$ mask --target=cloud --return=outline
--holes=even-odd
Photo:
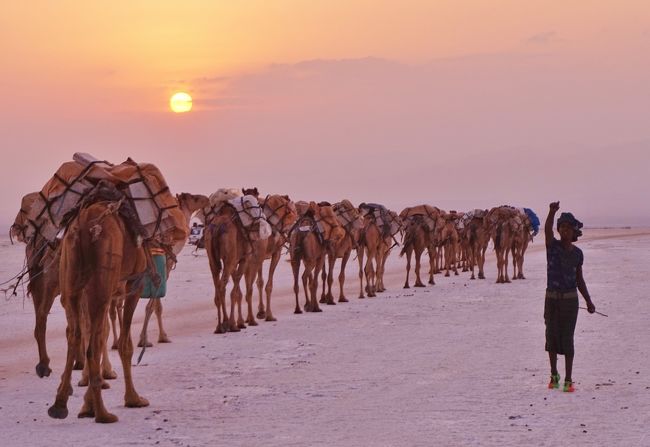
[[[531,44],[535,44],[539,45],[548,44],[559,40],[558,35],[555,31],[548,31],[544,32],[538,33],[531,36],[526,39],[526,43]]]

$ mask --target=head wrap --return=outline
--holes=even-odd
[[[557,226],[558,230],[562,223],[567,223],[572,227],[574,234],[573,238],[573,242],[577,241],[578,237],[582,236],[581,228],[583,227],[583,223],[578,220],[574,217],[572,213],[563,212],[560,216],[557,221]]]

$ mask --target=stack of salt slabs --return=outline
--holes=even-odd
[[[272,229],[269,223],[267,222],[262,210],[255,196],[249,195],[242,195],[241,191],[235,188],[220,188],[210,196],[210,203],[216,214],[219,210],[226,203],[230,205],[237,211],[239,219],[243,226],[254,239],[258,239],[266,240],[272,233]]]
[[[29,219],[33,222],[29,231],[34,232],[36,226],[41,236],[53,243],[61,230],[61,221],[64,215],[76,206],[88,191],[101,180],[107,180],[122,189],[127,184],[126,195],[132,198],[142,224],[146,231],[147,239],[155,238],[166,244],[173,244],[186,239],[188,230],[185,219],[158,168],[151,164],[145,163],[139,164],[130,159],[119,165],[114,165],[106,161],[101,161],[86,153],[75,153],[71,162],[67,162],[60,166],[53,176],[40,191],[38,200],[34,200],[27,214]]]

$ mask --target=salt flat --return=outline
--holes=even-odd
[[[33,308],[30,298],[12,297],[0,302],[0,430],[7,445],[166,445],[365,446],[520,446],[525,445],[650,446],[650,380],[648,279],[650,275],[650,230],[640,229],[587,230],[579,245],[585,252],[585,276],[596,307],[609,318],[580,312],[576,334],[575,378],[578,392],[571,394],[546,389],[549,374],[544,342],[543,299],[545,284],[545,255],[541,236],[529,249],[524,270],[528,279],[505,285],[493,284],[497,269],[492,255],[486,264],[487,281],[470,281],[468,274],[447,278],[436,274],[436,285],[421,289],[402,290],[405,262],[394,253],[389,261],[386,283],[388,291],[372,299],[358,300],[357,261],[349,262],[346,291],[350,303],[323,307],[323,313],[295,315],[289,263],[282,261],[275,281],[274,312],[279,321],[248,328],[237,334],[213,335],[216,324],[212,282],[205,253],[195,257],[189,247],[181,254],[164,299],[166,329],[173,342],[148,349],[141,364],[133,369],[136,389],[152,403],[144,409],[123,408],[123,383],[117,352],[110,354],[119,377],[103,395],[108,409],[121,417],[118,423],[107,426],[74,417],[81,406],[83,391],[77,388],[69,403],[70,417],[62,421],[47,417],[63,366],[65,343],[65,316],[57,299],[49,319],[48,339],[53,375],[40,380],[33,371],[38,355],[33,337]],[[24,246],[0,242],[0,280],[13,276],[23,265]],[[140,303],[134,328],[139,331],[145,303]],[[149,337],[155,340],[157,333],[154,324]]]

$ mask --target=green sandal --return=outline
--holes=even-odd
[[[549,383],[548,386],[549,389],[558,389],[559,387],[560,376],[559,373],[555,373],[557,374],[551,374],[551,378]]]
[[[574,392],[575,390],[574,384],[573,381],[566,381],[565,379],[563,390],[565,392]]]

